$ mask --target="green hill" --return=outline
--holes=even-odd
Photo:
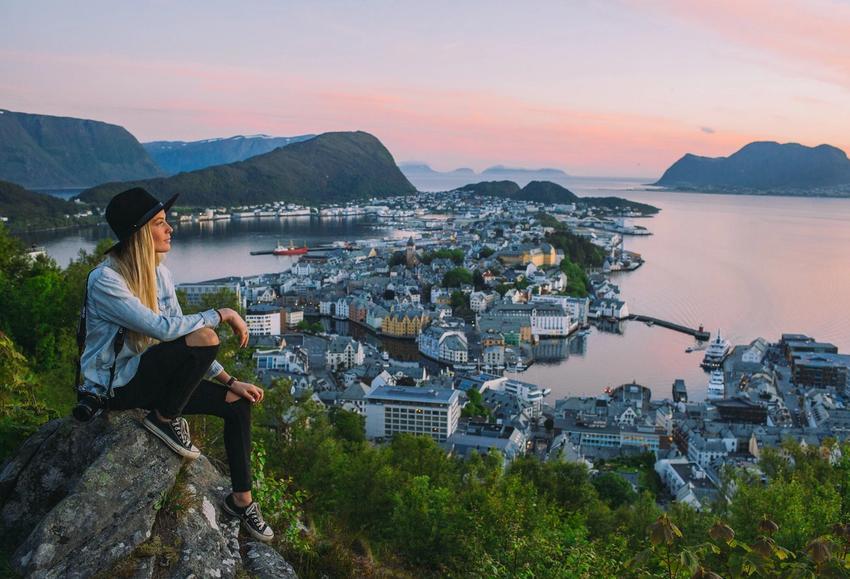
[[[565,204],[574,204],[578,207],[587,209],[592,208],[618,212],[627,212],[632,211],[647,215],[659,213],[659,209],[648,204],[640,203],[617,197],[580,197],[564,187],[555,183],[547,181],[532,181],[522,188],[512,181],[486,181],[467,185],[456,190],[475,195],[499,197],[546,205]]]
[[[72,222],[65,216],[74,215],[82,210],[76,204],[44,194],[32,192],[16,184],[5,181],[0,181],[0,217],[8,218],[7,226],[11,229],[16,230],[38,227],[52,227],[68,225]]]
[[[180,192],[179,204],[183,206],[231,206],[279,201],[290,201],[313,205],[330,202],[346,202],[371,198],[414,193],[415,189],[399,170],[389,152],[377,138],[367,133],[358,131],[326,133],[240,162],[210,167],[169,177],[137,181],[108,183],[85,191],[79,196],[81,200],[104,205],[114,194],[134,186],[142,186],[161,199]]]
[[[14,112],[0,109],[0,178],[32,188],[58,188],[85,187],[110,181],[153,177],[162,174],[134,136],[122,127],[97,121],[72,118]]]

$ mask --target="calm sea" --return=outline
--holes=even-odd
[[[721,332],[735,343],[746,343],[760,336],[774,341],[783,332],[800,332],[837,344],[842,352],[850,352],[850,200],[713,195],[634,190],[641,185],[637,181],[579,179],[563,183],[580,195],[616,195],[650,203],[663,209],[658,216],[638,221],[652,231],[654,236],[626,238],[626,249],[642,253],[647,263],[639,270],[614,276],[631,311]],[[621,334],[594,331],[584,340],[543,345],[555,357],[568,356],[558,362],[539,362],[517,377],[552,389],[554,397],[570,394],[596,395],[605,387],[633,381],[650,386],[659,397],[669,396],[673,379],[684,378],[693,398],[703,397],[708,377],[699,367],[701,353],[685,353],[693,338],[633,321],[621,325]],[[314,243],[402,235],[406,232],[375,229],[363,220],[318,221],[306,219],[272,220],[184,225],[178,228],[168,262],[178,282],[200,280],[229,275],[246,275],[288,268],[292,258],[248,255],[251,250],[272,248],[277,240]],[[108,231],[91,229],[82,232],[35,235],[29,240],[43,245],[63,265],[82,248],[91,249]]]

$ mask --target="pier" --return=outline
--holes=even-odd
[[[632,314],[626,319],[650,323],[669,329],[692,336],[699,341],[708,341],[710,338],[710,332],[705,331],[701,325],[698,329],[690,328],[676,323],[660,319],[654,317],[637,314]]]

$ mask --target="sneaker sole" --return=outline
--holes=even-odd
[[[229,515],[240,519],[241,527],[250,535],[255,539],[262,542],[271,542],[274,538],[274,534],[266,536],[256,531],[247,524],[240,514],[235,512],[227,505],[226,501],[222,501],[221,503],[222,510]]]
[[[166,435],[161,432],[158,427],[147,418],[145,418],[142,425],[150,432],[156,436],[170,448],[174,452],[182,457],[194,460],[200,456],[200,451],[195,451],[189,450],[174,442]]]

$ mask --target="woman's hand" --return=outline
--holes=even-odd
[[[253,403],[257,403],[262,401],[264,397],[264,393],[263,389],[246,382],[235,381],[230,387],[230,393],[248,400]]]
[[[218,311],[221,316],[223,322],[227,323],[231,328],[238,340],[241,348],[243,348],[248,345],[249,331],[246,323],[236,311],[230,308],[220,308]]]

